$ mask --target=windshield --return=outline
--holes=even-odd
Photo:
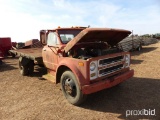
[[[83,29],[80,29],[76,30],[78,29],[73,29],[69,30],[65,29],[67,30],[58,30],[59,35],[61,39],[62,43],[66,44],[67,43],[80,33]]]

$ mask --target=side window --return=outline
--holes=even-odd
[[[49,45],[53,46],[59,44],[56,33],[54,32],[50,32],[48,35],[47,41],[47,45]]]

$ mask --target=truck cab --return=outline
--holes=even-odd
[[[67,100],[72,104],[77,105],[81,104],[85,99],[87,95],[101,90],[115,86],[128,79],[132,77],[134,73],[134,70],[130,70],[130,52],[123,52],[119,47],[118,49],[117,44],[131,33],[131,32],[127,30],[106,28],[95,28],[73,27],[71,28],[59,28],[52,30],[40,30],[40,41],[44,46],[42,50],[42,55],[44,66],[47,68],[48,74],[43,76],[46,78],[56,83],[60,83],[62,91]]]

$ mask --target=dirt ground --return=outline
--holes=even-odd
[[[37,68],[33,76],[29,77],[26,76],[24,77],[20,75],[17,63],[18,63],[18,58],[9,58],[5,59],[3,65],[0,66],[0,120],[21,120],[25,119],[30,120],[56,120],[60,119],[71,120],[85,120],[116,119],[160,119],[160,42],[144,47],[143,47],[142,51],[138,51],[132,52],[131,69],[135,69],[135,73],[134,77],[121,84],[121,85],[113,88],[104,90],[90,95],[88,97],[84,104],[79,107],[74,106],[68,103],[62,94],[62,92],[60,89],[60,84],[56,85],[46,80],[41,80],[39,79],[46,70],[43,68]],[[126,111],[133,110],[144,110],[143,109],[150,110],[155,110],[155,116],[149,115],[148,116],[142,115],[130,115],[126,118]]]

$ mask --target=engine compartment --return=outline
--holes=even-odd
[[[86,43],[84,44],[80,44],[75,46],[67,53],[67,57],[70,57],[80,59],[86,60],[90,58],[101,56],[109,54],[117,53],[118,52],[122,52],[122,50],[121,50],[117,47],[116,46],[112,47],[110,46],[106,43]]]

